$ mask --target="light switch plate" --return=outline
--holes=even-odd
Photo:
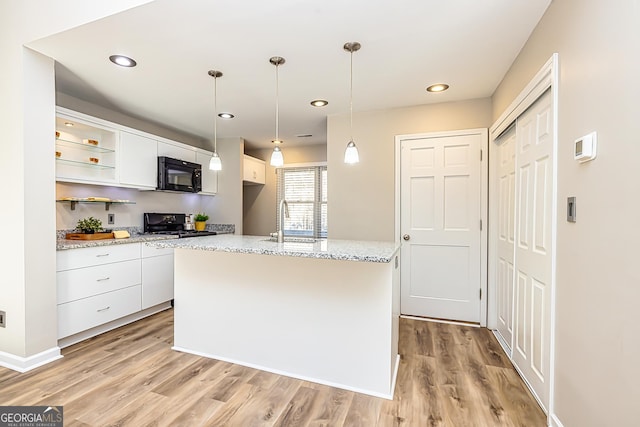
[[[576,221],[576,197],[568,197],[567,200],[567,221],[570,222],[575,223]]]

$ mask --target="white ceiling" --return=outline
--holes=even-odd
[[[206,73],[212,68],[225,74],[218,81],[218,111],[231,111],[237,118],[218,121],[218,137],[242,136],[249,147],[269,147],[275,132],[275,67],[268,62],[275,55],[285,57],[286,63],[279,67],[280,104],[280,136],[288,145],[326,143],[326,116],[349,112],[349,54],[342,49],[345,42],[358,41],[363,47],[353,55],[353,108],[355,112],[487,97],[492,94],[552,0],[322,0],[157,0],[140,7],[33,42],[29,46],[55,59],[57,90],[83,100],[167,127],[208,139],[213,137],[213,78]],[[118,68],[107,59],[112,53],[133,57],[139,64],[134,68]],[[435,94],[425,92],[427,85],[446,82],[452,87],[447,92]],[[329,106],[321,108],[310,107],[310,101],[317,98],[329,100]],[[313,134],[307,138],[298,138],[298,134]]]

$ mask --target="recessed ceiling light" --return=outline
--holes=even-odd
[[[279,145],[283,143],[283,141],[281,140],[272,140],[271,142],[277,145]]]
[[[110,61],[117,65],[125,67],[135,67],[137,64],[137,62],[131,58],[121,55],[113,55],[109,57]]]
[[[235,117],[233,114],[226,112],[221,112],[223,113],[219,113],[218,116],[223,119],[231,119]]]
[[[73,123],[69,122],[65,122],[64,125],[68,127],[73,127],[74,125]]]
[[[435,84],[430,86],[426,88],[426,91],[431,92],[441,92],[446,91],[449,87],[449,85],[441,83],[439,84]]]
[[[318,99],[311,101],[310,104],[315,107],[322,107],[328,105],[328,101],[320,99]]]

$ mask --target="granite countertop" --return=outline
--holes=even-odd
[[[335,239],[323,239],[285,238],[285,243],[278,243],[266,236],[247,236],[226,234],[228,235],[207,236],[148,242],[149,246],[169,248],[180,248],[238,253],[314,258],[353,261],[387,263],[392,261],[399,247],[396,243],[392,242],[339,240]]]
[[[149,242],[173,239],[176,240],[175,236],[158,235],[131,234],[131,237],[118,239],[110,238],[112,239],[92,240],[70,240],[62,238],[57,239],[56,244],[56,249],[61,250],[74,249],[122,244],[127,244],[143,242]]]
[[[141,227],[124,227],[118,229],[127,230],[130,234],[130,238],[114,239],[116,238],[97,240],[69,240],[64,238],[65,234],[74,230],[57,230],[56,250],[80,249],[83,248],[124,244],[128,244],[144,242],[151,242],[173,240],[180,240],[172,235],[157,235],[144,234]],[[207,231],[215,231],[219,234],[231,234],[235,232],[235,226],[231,224],[207,224]]]

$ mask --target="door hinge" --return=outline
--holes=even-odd
[[[483,229],[483,222],[484,221],[480,220],[480,231],[484,230]]]
[[[479,293],[479,297],[481,301],[482,298],[482,289],[480,288]]]

